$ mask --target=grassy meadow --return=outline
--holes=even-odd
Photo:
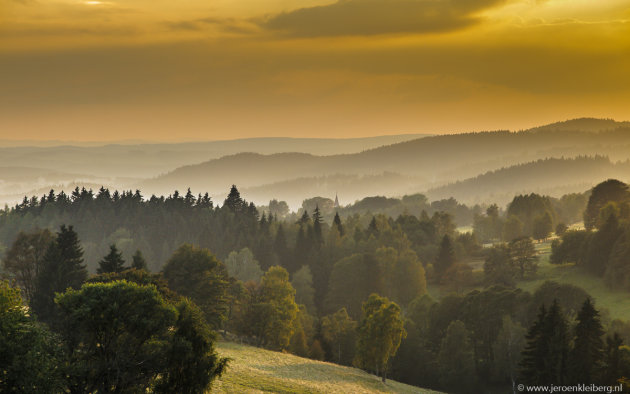
[[[597,307],[601,309],[605,317],[606,315],[605,311],[608,310],[610,318],[618,318],[624,320],[630,320],[630,293],[623,290],[614,290],[609,288],[602,279],[589,274],[573,264],[554,265],[549,262],[551,251],[551,241],[536,243],[536,248],[540,254],[539,265],[536,279],[518,282],[518,287],[528,291],[533,292],[543,283],[548,280],[552,280],[561,283],[567,283],[580,287],[590,294],[594,299]]]
[[[230,342],[217,342],[216,347],[220,355],[231,359],[226,373],[213,383],[211,393],[343,393],[347,394],[362,393],[438,393],[389,380],[383,384],[380,379],[361,370],[325,362],[316,361],[285,353],[271,351]]]

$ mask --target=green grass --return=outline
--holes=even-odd
[[[340,366],[335,364],[311,360],[292,355],[229,342],[217,342],[217,350],[220,355],[231,359],[227,370],[224,375],[213,383],[211,393],[369,393],[438,393],[389,380],[385,384],[377,377],[355,368]]]
[[[608,287],[602,279],[585,272],[582,268],[577,267],[573,264],[555,265],[549,263],[549,259],[551,252],[551,241],[536,243],[536,248],[540,254],[539,266],[536,279],[518,282],[518,287],[529,292],[533,292],[543,283],[548,280],[575,285],[583,289],[592,296],[595,301],[596,305],[599,309],[607,309],[611,318],[618,318],[624,320],[630,320],[630,293],[623,290],[613,290]]]
[[[534,244],[539,254],[538,270],[535,278],[517,282],[518,287],[531,293],[535,292],[544,282],[549,280],[574,285],[583,289],[594,298],[597,307],[604,317],[616,318],[630,322],[630,292],[623,290],[614,290],[609,288],[601,278],[591,275],[573,264],[556,265],[550,264],[551,246],[552,239]],[[483,290],[483,261],[474,261],[469,263],[473,269],[473,278],[472,285],[461,290],[460,294],[465,294],[471,290]],[[453,293],[452,289],[446,286],[429,283],[427,287],[429,295],[438,300],[447,295]],[[578,224],[571,227],[580,228],[582,224]]]

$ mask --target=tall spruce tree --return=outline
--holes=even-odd
[[[576,384],[580,383],[589,384],[599,381],[601,375],[604,353],[604,345],[602,339],[604,332],[599,317],[599,313],[594,307],[590,299],[591,298],[587,298],[577,316],[577,324],[575,328],[574,346],[570,354],[569,366],[572,384]]]
[[[549,310],[546,323],[543,330],[543,335],[550,346],[545,361],[550,375],[546,382],[548,384],[552,384],[562,385],[567,383],[568,379],[569,330],[567,322],[559,305],[556,299]]]
[[[323,242],[322,225],[322,217],[318,206],[317,205],[313,213],[313,234],[314,240],[313,245],[319,248]]]
[[[547,316],[547,311],[543,303],[540,309],[536,320],[530,328],[526,336],[526,345],[521,355],[521,361],[520,365],[521,369],[521,381],[531,384],[535,384],[542,380],[540,368],[544,361],[545,349],[543,349],[543,342],[541,338],[545,321]]]
[[[111,244],[110,247],[110,251],[99,263],[99,267],[97,270],[97,274],[110,273],[117,273],[123,271],[124,269],[125,260],[122,258],[122,254],[117,248],[115,244]]]
[[[548,311],[542,306],[537,319],[528,332],[526,337],[527,343],[522,353],[521,370],[521,382],[531,385],[547,385],[551,384],[560,385],[567,383],[569,343],[568,324],[556,299]]]
[[[35,290],[31,307],[40,320],[51,324],[54,314],[54,297],[56,292],[64,292],[67,288],[79,289],[87,277],[86,267],[83,263],[83,251],[80,245],[77,233],[69,226],[62,225],[56,235],[56,239],[50,245],[43,259],[42,268],[37,277]]]
[[[224,206],[226,206],[230,211],[235,212],[241,212],[244,208],[244,201],[241,197],[236,185],[232,185],[232,186],[228,195],[224,202]]]

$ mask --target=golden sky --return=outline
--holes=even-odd
[[[601,117],[630,120],[630,0],[177,0],[0,0],[0,139],[125,140],[203,140],[263,136],[348,137],[408,133],[428,133],[523,128],[576,117]]]

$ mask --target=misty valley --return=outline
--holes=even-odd
[[[0,212],[0,251],[2,259],[0,297],[0,391],[37,393],[138,392],[425,392],[472,393],[536,392],[538,387],[576,387],[627,392],[630,366],[630,128],[626,123],[591,119],[580,119],[517,132],[496,132],[351,140],[338,145],[313,139],[313,150],[287,140],[287,149],[305,148],[303,152],[269,152],[278,141],[232,141],[221,145],[261,151],[229,153],[203,162],[204,146],[143,146],[5,147],[15,166],[1,168],[5,206]],[[26,166],[32,152],[53,158],[46,170]],[[105,168],[101,161],[109,153],[118,159]],[[182,166],[165,171],[172,159]],[[154,163],[165,152],[168,161]]]

